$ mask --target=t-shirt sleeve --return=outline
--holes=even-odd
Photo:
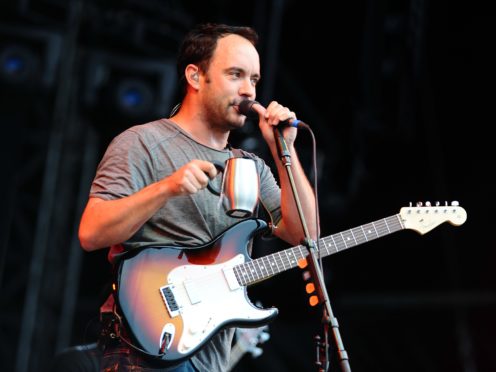
[[[270,168],[262,159],[258,158],[257,160],[259,164],[260,186],[261,184],[260,196],[263,206],[270,215],[273,224],[276,225],[280,222],[281,218],[281,191],[279,186]]]
[[[95,177],[90,189],[90,197],[97,197],[106,200],[112,200],[128,196],[140,190],[149,184],[154,182],[153,171],[153,160],[149,150],[140,135],[130,128],[119,135],[111,142],[98,166]]]

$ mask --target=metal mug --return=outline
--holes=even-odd
[[[208,189],[216,195],[220,195],[223,199],[223,203],[229,216],[239,218],[246,218],[252,215],[258,202],[259,196],[259,184],[260,182],[255,160],[244,157],[234,157],[226,160],[225,164],[215,161],[212,162],[223,174],[221,187],[222,191],[219,191],[209,180]]]

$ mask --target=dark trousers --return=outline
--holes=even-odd
[[[55,357],[50,367],[49,372],[99,372],[100,370],[101,359],[103,354],[101,348],[95,343],[80,345],[70,347],[58,353]]]
[[[101,372],[119,372],[123,371],[144,372],[198,372],[189,359],[177,365],[166,367],[159,361],[152,360],[135,351],[120,342],[118,345],[107,347],[102,358]]]

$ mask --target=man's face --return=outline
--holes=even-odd
[[[260,78],[260,65],[258,53],[253,45],[247,40],[237,35],[229,35],[218,40],[217,46],[205,77],[205,82],[201,90],[206,119],[212,126],[223,127],[227,130],[238,128],[243,126],[246,118],[238,113],[237,106],[241,100],[246,99],[254,100],[256,96],[255,86]]]

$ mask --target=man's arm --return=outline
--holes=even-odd
[[[259,126],[274,158],[276,164],[281,185],[281,212],[282,218],[274,232],[275,235],[293,245],[300,244],[305,236],[299,216],[297,207],[292,193],[291,186],[287,171],[280,158],[274,133],[274,128],[282,121],[296,118],[295,114],[285,107],[274,101],[265,109],[259,105],[253,107],[260,114]],[[312,188],[307,178],[301,165],[294,146],[294,142],[297,134],[297,129],[292,127],[286,127],[281,130],[291,156],[291,170],[309,233],[312,239],[316,239],[316,219],[315,196]]]
[[[298,211],[291,188],[290,182],[286,170],[277,154],[273,154],[275,160],[277,164],[278,173],[281,184],[281,212],[282,218],[274,232],[275,235],[293,245],[300,244],[305,236],[299,216]],[[293,177],[309,234],[312,239],[316,239],[316,220],[315,197],[313,190],[302,168],[295,150],[293,146],[289,147],[291,158],[291,169]]]
[[[79,228],[79,238],[82,248],[89,251],[103,248],[126,241],[172,197],[196,193],[207,186],[209,178],[213,178],[217,173],[215,166],[209,162],[201,160],[193,160],[182,167],[170,176],[150,185],[131,195],[120,199],[112,200],[105,200],[94,197],[90,198],[83,213]]]

